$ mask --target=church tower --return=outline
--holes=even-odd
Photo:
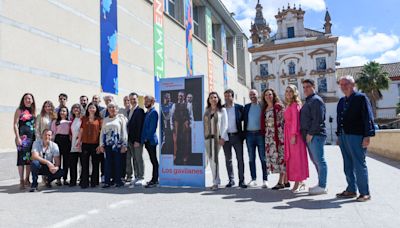
[[[254,21],[255,22],[251,24],[251,30],[250,28],[252,42],[253,44],[262,43],[264,40],[269,39],[271,31],[269,24],[268,24],[263,16],[262,10],[263,8],[259,1],[258,2],[255,9],[256,9],[256,16]]]

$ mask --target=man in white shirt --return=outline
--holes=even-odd
[[[47,187],[51,187],[51,183],[53,180],[61,178],[63,175],[63,171],[60,167],[60,153],[57,144],[51,141],[52,136],[53,132],[49,129],[45,129],[42,134],[42,138],[37,140],[33,143],[31,159],[32,159],[31,167],[32,177],[33,179],[31,187],[30,192],[34,192],[38,190],[38,184],[37,180],[39,175],[47,176]]]
[[[244,137],[242,125],[243,119],[243,106],[238,104],[234,104],[234,90],[229,89],[224,92],[225,104],[224,106],[227,112],[228,120],[228,134],[229,140],[224,143],[223,147],[225,155],[226,168],[228,173],[229,181],[226,187],[229,188],[235,185],[234,178],[234,174],[232,164],[232,146],[235,150],[238,164],[239,183],[239,187],[243,188],[247,188],[244,182],[244,172],[243,149],[243,143]]]

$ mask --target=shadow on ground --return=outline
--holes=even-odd
[[[276,206],[272,208],[274,209],[285,210],[290,209],[297,208],[309,210],[331,209],[340,208],[342,207],[342,204],[353,203],[355,202],[355,198],[353,199],[344,199],[333,198],[329,199],[325,199],[321,200],[313,199],[301,199],[293,201],[287,202],[286,204],[288,205]]]
[[[381,162],[391,166],[395,168],[400,169],[400,161],[398,161],[386,158],[382,156],[372,153],[367,153],[367,155],[368,157]]]
[[[309,210],[340,208],[342,204],[350,203],[354,202],[354,199],[346,200],[334,198],[332,199],[316,199],[302,198],[310,196],[306,192],[294,194],[289,190],[283,190],[277,191],[269,189],[255,188],[242,189],[238,188],[222,188],[216,191],[212,191],[204,188],[171,188],[167,187],[149,188],[140,187],[130,188],[126,186],[121,188],[112,187],[105,189],[99,187],[83,189],[77,186],[73,187],[65,186],[54,186],[51,188],[47,188],[44,186],[39,186],[39,192],[29,193],[29,188],[20,191],[18,183],[13,185],[5,186],[0,186],[0,193],[11,194],[34,194],[73,193],[88,193],[111,194],[168,194],[191,193],[200,193],[200,195],[205,197],[212,196],[219,196],[224,200],[233,200],[237,203],[255,202],[260,203],[277,203],[285,201],[285,205],[274,206],[273,209],[284,210],[298,208]]]

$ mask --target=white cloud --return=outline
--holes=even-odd
[[[379,57],[374,60],[377,61],[377,62],[382,64],[384,63],[388,63],[399,62],[400,60],[400,47],[398,47],[398,48],[394,50],[390,50],[385,52]]]
[[[393,49],[398,43],[399,45],[400,37],[393,34],[387,34],[375,31],[375,29],[366,29],[362,27],[357,27],[353,29],[353,34],[350,36],[340,36],[338,43],[338,53],[339,57],[361,56],[366,55],[372,55],[381,53]]]
[[[323,11],[326,9],[326,5],[325,0],[294,0],[289,1],[285,0],[261,0],[260,2],[263,7],[263,13],[264,17],[270,25],[270,26],[273,31],[273,33],[276,32],[277,27],[275,17],[278,11],[278,8],[282,9],[283,5],[286,9],[289,2],[292,8],[294,3],[298,8],[300,3],[303,10]],[[227,8],[230,12],[234,12],[236,14],[235,18],[245,34],[250,35],[249,29],[251,25],[251,21],[254,21],[255,16],[256,12],[255,7],[257,3],[253,0],[222,0],[223,3]]]
[[[349,56],[351,57],[346,57],[341,59],[338,61],[340,64],[339,68],[355,66],[361,66],[370,61],[369,60],[369,59],[364,56]]]

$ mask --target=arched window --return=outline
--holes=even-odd
[[[295,71],[296,66],[294,62],[292,60],[288,65],[288,67],[289,75],[293,75],[296,74],[296,69]]]

